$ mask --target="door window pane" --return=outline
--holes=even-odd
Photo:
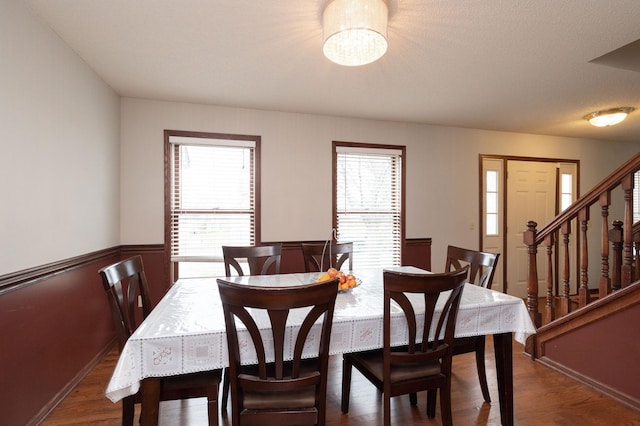
[[[487,236],[494,236],[498,235],[498,209],[499,205],[498,192],[498,172],[494,170],[487,170],[485,176],[486,188],[485,197],[486,201],[485,224],[485,232]]]

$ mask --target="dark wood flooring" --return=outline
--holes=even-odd
[[[514,343],[515,424],[520,426],[535,425],[640,425],[640,411],[635,410],[530,359],[523,354],[521,344]],[[117,353],[114,348],[43,422],[43,426],[66,425],[120,425],[121,403],[114,404],[104,396],[104,391],[117,359]],[[478,385],[473,354],[460,355],[454,358],[454,374],[452,386],[453,420],[455,425],[500,425],[492,342],[490,337],[487,341],[487,363],[490,392],[493,400],[490,404],[484,402]],[[353,371],[350,411],[345,415],[340,412],[341,384],[341,357],[332,357],[328,393],[328,425],[370,426],[382,423],[381,395],[357,371]],[[207,425],[205,399],[167,402],[161,404],[161,425]],[[418,398],[418,407],[411,406],[407,396],[392,399],[392,423],[398,425],[441,425],[439,407],[435,419],[428,419],[425,412],[426,395],[422,392]],[[220,425],[230,425],[230,416],[220,416]]]

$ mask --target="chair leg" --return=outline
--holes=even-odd
[[[229,394],[230,380],[229,372],[229,368],[224,368],[223,372],[222,387],[222,398],[220,406],[221,406],[221,412],[222,416],[225,416],[227,412],[227,406]]]
[[[122,401],[122,426],[132,426],[134,417],[135,401],[133,396],[125,397]]]
[[[346,357],[343,356],[343,369],[342,388],[341,411],[346,414],[349,409],[350,383],[351,381],[352,366],[351,362],[348,361]]]
[[[384,405],[383,410],[384,410],[383,414],[384,418],[384,426],[389,426],[391,425],[390,404],[390,398],[389,394],[385,393],[383,396],[384,400]]]
[[[208,407],[208,426],[218,426],[218,403],[219,389],[218,391],[219,386],[210,386],[207,391]]]
[[[480,386],[483,397],[486,402],[490,403],[491,401],[490,395],[488,387],[486,374],[485,363],[485,348],[484,339],[481,339],[476,348],[475,354],[476,358],[476,363]]]
[[[440,400],[442,423],[443,426],[452,426],[452,417],[451,394],[451,386],[449,380],[440,390]]]
[[[414,392],[409,394],[410,403],[412,406],[416,406],[417,404],[417,393]]]
[[[435,418],[437,390],[433,389],[429,389],[427,392],[427,417],[432,419]]]

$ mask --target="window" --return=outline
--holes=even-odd
[[[354,242],[353,269],[384,266],[399,266],[401,262],[401,248],[404,242],[404,179],[403,160],[406,148],[402,146],[372,145],[334,142],[334,212],[333,217],[338,242]]]
[[[486,190],[485,194],[486,202],[486,207],[485,228],[487,236],[496,236],[499,234],[498,229],[499,210],[498,187],[498,171],[494,170],[487,170],[485,177]]]
[[[259,195],[257,176],[260,138],[256,136],[224,135],[165,131],[167,179],[165,193],[167,200],[165,243],[169,253],[174,279],[185,277],[224,275],[224,268],[221,245],[255,245],[257,236]]]
[[[561,173],[560,186],[560,193],[561,201],[560,210],[561,212],[568,208],[572,204],[573,200],[573,175],[566,173]]]

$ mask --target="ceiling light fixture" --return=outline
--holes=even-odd
[[[330,0],[323,11],[323,53],[330,60],[340,65],[349,66],[358,66],[368,64],[377,60],[385,54],[388,46],[387,37],[388,7],[384,0]]]
[[[593,126],[600,127],[611,126],[619,123],[623,121],[630,112],[634,111],[635,108],[631,107],[619,107],[606,110],[598,111],[587,114],[583,118],[589,121]]]

